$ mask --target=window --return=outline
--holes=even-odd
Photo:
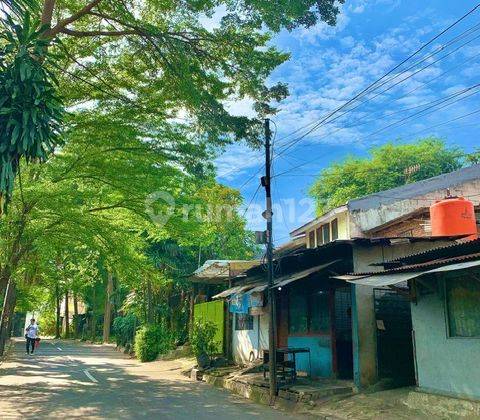
[[[310,332],[315,333],[324,332],[330,330],[330,317],[329,294],[327,291],[317,291],[310,295],[309,303],[310,311],[309,328]]]
[[[318,246],[322,245],[323,243],[322,238],[323,240],[323,235],[321,227],[320,227],[316,229],[317,245]]]
[[[243,330],[253,330],[253,316],[252,316],[248,314],[244,314],[236,313],[235,316],[235,329],[236,331]]]
[[[292,289],[289,295],[289,331],[292,333],[308,333],[308,318],[307,297],[305,293],[301,290],[297,289]]]
[[[329,242],[330,242],[330,224],[328,223],[321,226],[322,232],[322,243],[325,244]]]
[[[339,220],[335,219],[331,222],[331,239],[332,241],[338,239],[338,221]]]
[[[315,233],[316,232],[312,231],[310,232],[309,233],[309,248],[314,248],[315,246]]]
[[[480,337],[480,280],[467,276],[447,278],[445,285],[446,293],[447,318],[449,337]]]
[[[329,292],[316,290],[314,291],[303,288],[295,287],[290,290],[289,297],[289,332],[292,334],[311,334],[328,332],[330,328],[330,315]]]
[[[319,227],[316,231],[317,235],[317,245],[322,245],[327,243],[330,242],[330,225],[328,224],[324,224]]]

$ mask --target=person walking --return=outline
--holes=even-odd
[[[36,320],[32,318],[30,321],[30,325],[27,326],[26,331],[25,337],[26,339],[26,354],[32,354],[34,353],[35,345],[38,335],[38,326],[35,321]]]

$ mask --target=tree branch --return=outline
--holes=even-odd
[[[60,32],[71,36],[78,37],[106,36],[113,36],[111,37],[130,35],[139,35],[138,31],[133,30],[103,31],[104,30],[88,31],[82,31],[72,30],[64,28],[60,30]]]
[[[56,0],[45,0],[41,18],[41,24],[44,25],[48,25],[48,27],[50,27]]]
[[[62,20],[57,23],[49,32],[50,37],[54,37],[64,29],[68,25],[78,20],[89,13],[92,9],[98,5],[102,0],[93,0],[86,5],[80,10],[69,17]]]

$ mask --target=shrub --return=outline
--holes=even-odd
[[[133,342],[136,327],[137,323],[137,320],[134,314],[130,313],[123,317],[120,316],[115,318],[113,322],[113,330],[116,340],[117,346],[121,346],[125,347]]]
[[[190,341],[192,347],[192,351],[194,355],[198,358],[202,356],[206,355],[210,358],[215,355],[218,351],[219,344],[213,340],[214,339],[217,329],[216,325],[211,322],[207,321],[196,321],[191,332]]]
[[[134,346],[135,350],[135,354],[138,359],[143,362],[151,361],[155,360],[158,355],[167,353],[170,350],[174,348],[174,337],[172,333],[167,330],[163,325],[147,325],[140,328],[136,333]]]

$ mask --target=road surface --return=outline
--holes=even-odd
[[[181,365],[177,362],[155,362],[142,364],[129,358],[109,347],[68,341],[44,340],[35,355],[26,355],[23,340],[15,341],[13,353],[0,366],[0,418],[95,418],[133,419],[147,417],[151,419],[229,419],[274,419],[278,420],[295,418],[291,414],[273,410],[268,407],[255,404],[203,383],[195,382],[181,375]]]

